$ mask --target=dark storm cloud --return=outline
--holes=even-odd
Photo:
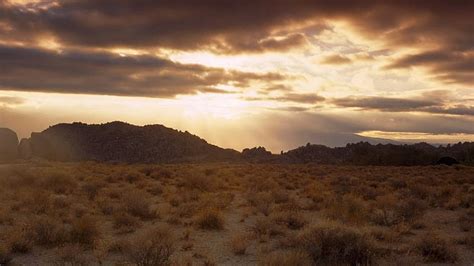
[[[0,46],[0,88],[13,90],[92,94],[159,97],[171,97],[181,94],[193,94],[199,92],[225,92],[214,87],[220,84],[230,84],[237,87],[246,87],[254,80],[270,82],[274,80],[282,79],[281,75],[272,73],[264,74],[250,73],[235,71],[227,71],[222,69],[205,67],[200,65],[189,65],[176,63],[169,60],[150,56],[129,56],[125,57],[109,53],[71,51],[59,53],[45,50],[15,47]]]
[[[437,98],[436,92],[434,95],[429,94],[425,96],[433,96],[433,98],[419,99],[388,98],[384,97],[350,97],[333,99],[329,102],[339,107],[352,108],[357,108],[363,110],[375,110],[387,112],[405,112],[409,111],[420,112],[449,115],[470,116],[474,116],[474,106],[456,105],[450,105]]]

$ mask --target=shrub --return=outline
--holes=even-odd
[[[139,266],[153,266],[170,265],[170,257],[174,251],[174,241],[173,237],[170,233],[170,230],[166,228],[156,228],[151,231],[147,232],[140,236],[130,243],[128,254],[132,262]]]
[[[113,216],[114,228],[118,230],[122,233],[126,233],[133,232],[137,226],[138,226],[139,222],[136,217],[132,216],[129,214],[125,212],[121,212],[119,213],[118,213]]]
[[[33,221],[29,226],[34,238],[36,243],[40,245],[51,246],[57,245],[68,241],[68,233],[65,227],[62,223],[55,219],[48,217],[41,217]]]
[[[221,214],[217,209],[212,209],[208,208],[203,210],[198,213],[195,221],[197,225],[200,229],[209,230],[219,230],[223,229],[224,225],[224,220]]]
[[[147,195],[137,190],[128,193],[123,199],[125,208],[127,212],[134,216],[144,219],[151,219],[156,217],[156,213],[151,209],[151,202]]]
[[[275,203],[279,204],[288,202],[290,199],[289,194],[288,196],[288,191],[286,191],[282,189],[280,189],[272,191],[272,195]]]
[[[230,241],[230,245],[232,252],[236,255],[244,255],[250,243],[248,242],[250,242],[247,235],[243,234],[238,234],[240,235],[235,235]]]
[[[460,216],[458,220],[460,229],[465,232],[467,232],[471,231],[474,224],[474,215],[465,214],[461,216]]]
[[[71,242],[80,244],[86,246],[90,247],[94,246],[95,242],[100,236],[100,231],[97,224],[97,220],[94,218],[89,216],[85,216],[78,219],[72,223],[71,232]]]
[[[258,218],[255,223],[255,225],[251,228],[257,238],[262,242],[266,240],[266,238],[273,236],[279,235],[283,235],[284,234],[280,227],[269,218],[267,217],[263,217],[265,218]]]
[[[134,170],[130,170],[123,173],[122,172],[123,179],[129,183],[135,183],[142,179],[143,177],[142,173],[138,171]]]
[[[258,265],[265,266],[285,266],[289,265],[296,266],[308,266],[313,265],[310,256],[305,251],[301,250],[279,250],[273,252],[266,255],[259,261]]]
[[[59,248],[56,252],[55,266],[56,265],[62,265],[81,266],[90,265],[91,263],[85,256],[83,251],[79,245],[75,244],[68,244],[63,247]]]
[[[30,251],[31,249],[33,244],[31,239],[25,231],[24,229],[20,228],[16,229],[12,229],[10,233],[6,242],[9,244],[11,252],[18,253],[26,253]]]
[[[312,228],[303,233],[299,239],[299,243],[302,248],[308,252],[314,263],[319,264],[339,264],[362,265],[371,265],[375,252],[371,239],[366,235],[352,229],[344,227],[328,224],[330,225],[320,225]]]
[[[412,222],[419,217],[421,217],[425,211],[427,207],[425,203],[418,199],[412,197],[405,199],[400,199],[393,195],[384,195],[386,196],[377,197],[377,200],[371,214],[371,219],[374,223],[379,225],[390,226],[405,222],[411,223]]]
[[[292,230],[296,230],[300,229],[305,226],[306,222],[306,221],[303,216],[299,212],[293,211],[283,211],[285,212],[280,212],[276,213],[271,216],[276,223],[284,226]]]
[[[59,171],[55,170],[44,174],[47,176],[43,180],[41,185],[46,189],[50,190],[57,194],[69,194],[73,192],[77,187],[77,181],[72,177],[64,171]]]
[[[255,207],[258,211],[266,216],[268,216],[270,213],[271,208],[274,202],[274,201],[272,193],[268,192],[259,192],[255,193],[251,192],[247,197],[250,204]]]
[[[8,265],[12,259],[11,253],[10,252],[8,248],[7,248],[5,244],[1,243],[0,244],[0,265]]]
[[[436,235],[432,234],[428,234],[421,238],[417,244],[417,248],[422,256],[423,256],[426,262],[455,262],[458,257],[456,250],[452,246],[448,245],[446,240]]]
[[[203,175],[199,173],[188,173],[188,174],[184,176],[181,185],[189,189],[196,189],[202,191],[210,191],[214,188],[213,184],[215,183],[215,178],[214,180],[213,176],[209,176]]]
[[[328,206],[326,210],[326,213],[330,218],[339,220],[345,223],[355,224],[359,224],[363,223],[367,221],[368,213],[367,208],[365,202],[361,199],[349,194],[345,194],[342,198],[338,197],[333,197],[328,200]]]
[[[101,185],[97,183],[87,183],[82,186],[82,190],[84,191],[87,196],[89,200],[93,200],[98,195],[100,188],[101,190]]]

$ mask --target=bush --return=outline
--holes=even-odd
[[[372,242],[368,236],[352,229],[334,225],[319,225],[308,230],[301,235],[298,241],[301,247],[308,252],[314,263],[318,264],[337,264],[364,265],[371,265],[375,253]]]
[[[200,229],[209,230],[219,230],[223,229],[224,225],[224,220],[220,212],[216,209],[205,209],[198,213],[195,221],[197,225]]]
[[[43,173],[47,176],[43,180],[41,185],[46,189],[50,190],[57,194],[69,194],[75,191],[78,185],[76,180],[72,177],[65,171],[51,170],[51,172]]]
[[[147,195],[137,190],[130,192],[123,198],[126,211],[132,215],[144,219],[151,219],[156,217],[156,213],[151,209],[151,202]]]
[[[89,216],[85,216],[80,218],[72,223],[71,234],[71,242],[80,244],[86,246],[90,247],[94,246],[95,242],[100,236],[100,231],[97,225],[97,222],[95,218]]]
[[[268,192],[251,192],[247,197],[248,200],[251,205],[255,207],[258,211],[266,216],[268,216],[270,213],[271,208],[274,202],[274,199],[272,193]]]
[[[368,213],[367,208],[365,202],[361,199],[355,196],[347,194],[342,197],[334,197],[327,200],[328,206],[326,210],[326,213],[330,218],[335,219],[345,223],[355,224],[359,224],[367,222]]]
[[[118,230],[122,233],[126,233],[133,232],[137,226],[138,226],[139,222],[137,218],[125,212],[116,213],[113,217],[114,224],[114,228]]]
[[[279,235],[283,235],[284,233],[281,227],[268,217],[264,217],[262,218],[258,218],[255,223],[255,225],[251,228],[253,232],[257,238],[260,242],[264,242],[268,238],[270,237]]]
[[[0,243],[0,265],[8,265],[12,259],[12,257],[9,250],[4,244]]]
[[[403,222],[407,222],[409,223],[413,222],[418,218],[422,216],[427,208],[426,204],[422,201],[418,199],[414,198],[400,199],[393,195],[384,195],[377,198],[376,202],[371,214],[371,219],[373,223],[380,225],[389,226],[396,225]]]
[[[244,255],[250,243],[249,242],[248,236],[244,234],[240,234],[233,237],[230,242],[230,246],[232,251],[235,255]]]
[[[276,213],[271,216],[276,223],[280,225],[283,225],[288,228],[292,230],[296,230],[300,229],[304,227],[306,223],[306,221],[302,215],[298,212],[294,211],[283,211],[285,212],[280,212]]]
[[[63,265],[80,266],[84,266],[92,264],[91,263],[85,256],[83,251],[79,245],[75,244],[70,244],[60,248],[56,251],[56,254],[55,265]]]
[[[433,234],[426,235],[418,242],[417,247],[420,253],[424,258],[426,262],[455,262],[458,257],[456,250],[451,246],[447,244],[446,240],[440,237]]]
[[[40,245],[48,246],[52,246],[67,242],[68,240],[68,233],[64,225],[58,221],[52,218],[48,217],[42,217],[30,223],[31,230],[36,243]]]
[[[201,175],[203,174],[197,173],[188,173],[188,174],[184,176],[181,185],[189,189],[196,189],[202,191],[211,191],[214,187],[214,185],[216,181],[213,176]]]
[[[461,216],[460,216],[458,220],[460,229],[465,232],[468,232],[472,230],[474,223],[474,215],[465,214]]]
[[[139,266],[153,266],[170,265],[170,257],[174,251],[174,241],[173,237],[170,233],[170,230],[166,228],[158,228],[149,232],[145,232],[144,234],[132,241],[129,247],[128,254],[132,262]]]
[[[14,230],[10,233],[9,239],[8,237],[7,241],[10,247],[11,252],[18,253],[26,253],[30,251],[32,247],[33,244],[31,239],[27,235],[24,231]]]

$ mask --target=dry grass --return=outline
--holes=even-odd
[[[206,208],[198,213],[195,219],[195,222],[197,226],[201,229],[208,230],[220,230],[224,228],[224,219],[221,213],[218,209],[212,208]]]
[[[443,238],[432,233],[422,237],[417,244],[417,248],[427,263],[428,262],[445,262],[443,263],[450,262],[456,262],[458,258],[458,254],[456,250]]]
[[[74,265],[115,264],[119,261],[141,265],[210,265],[217,264],[302,265],[355,265],[382,264],[409,256],[408,261],[415,263],[427,262],[468,264],[467,259],[474,257],[473,245],[474,187],[474,167],[378,167],[302,165],[219,164],[143,165],[102,164],[89,162],[81,163],[54,163],[33,161],[20,166],[0,166],[0,263],[12,260],[12,264],[25,265],[33,260],[39,264]],[[431,231],[437,231],[439,236],[432,236]]]
[[[72,243],[77,243],[87,247],[93,247],[98,239],[100,238],[101,232],[97,220],[93,217],[89,216],[85,216],[73,221],[70,234],[70,239]]]
[[[296,266],[309,266],[313,265],[312,261],[308,253],[302,250],[280,250],[264,255],[260,260],[259,266],[285,266],[289,265]]]
[[[174,251],[174,240],[169,228],[156,228],[149,231],[147,231],[132,241],[127,252],[132,263],[139,266],[155,266],[170,265],[170,258]]]
[[[0,243],[0,265],[8,265],[12,259],[12,255],[10,252],[10,251],[6,245],[2,243]]]
[[[339,226],[341,225],[325,224],[323,225],[319,225],[309,229],[300,236],[297,245],[306,250],[315,264],[329,264],[366,265],[370,265],[372,262],[375,255],[375,248],[369,236],[350,228]]]
[[[84,251],[81,247],[80,245],[74,244],[69,244],[59,248],[56,252],[56,258],[54,262],[55,265],[64,265],[81,266],[90,265],[91,261],[85,256],[84,255]]]
[[[151,207],[152,204],[150,199],[147,194],[137,190],[132,191],[128,192],[123,196],[123,205],[126,211],[130,214],[145,220],[154,218],[157,214]]]
[[[229,244],[234,255],[243,255],[245,254],[247,249],[250,244],[249,234],[238,234],[232,237]]]

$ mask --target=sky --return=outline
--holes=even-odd
[[[246,147],[263,146],[276,153],[309,143],[340,146],[361,140],[411,142],[451,143],[474,140],[474,1],[405,1],[271,0],[212,1],[174,0],[0,0],[0,126],[14,129],[21,138],[58,123],[79,121],[89,123],[123,121],[138,125],[159,124],[181,130],[187,130],[219,146],[240,150]]]

